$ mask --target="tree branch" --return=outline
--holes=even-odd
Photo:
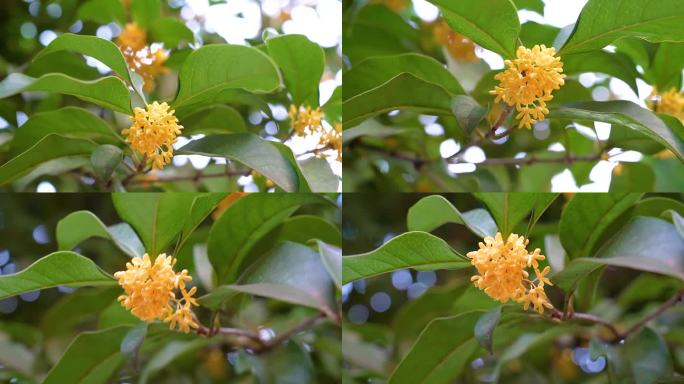
[[[497,158],[487,159],[478,163],[472,163],[478,166],[497,165],[529,165],[543,163],[560,163],[571,164],[575,162],[588,161],[595,161],[601,159],[601,154],[593,154],[591,155],[585,155],[577,156],[569,155],[564,157],[552,158],[539,158],[533,155],[529,157],[521,158]],[[450,164],[468,164],[468,162],[456,162]]]
[[[621,335],[625,338],[633,333],[637,331],[649,322],[657,317],[667,310],[680,302],[684,299],[684,289],[680,289],[674,296],[662,304],[655,310],[631,326]]]
[[[192,181],[196,182],[203,178],[218,178],[222,177],[243,176],[249,175],[251,173],[251,169],[247,171],[227,171],[216,173],[206,174],[200,171],[193,175],[181,176],[170,176],[156,179],[152,180],[144,179],[133,179],[127,182],[128,185],[134,184],[157,183],[177,181]]]

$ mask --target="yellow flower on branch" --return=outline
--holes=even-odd
[[[544,309],[553,307],[548,299],[544,290],[545,285],[553,285],[546,275],[550,272],[550,267],[546,266],[543,270],[539,271],[539,261],[546,259],[537,248],[530,255],[526,248],[530,241],[521,236],[512,233],[505,242],[500,232],[493,237],[489,236],[484,238],[484,242],[479,242],[479,249],[467,254],[478,273],[471,278],[475,286],[497,301],[504,303],[512,300],[523,304],[525,311],[531,305],[536,312],[543,313]],[[529,268],[533,270],[535,277],[530,279]]]
[[[169,323],[171,329],[177,328],[187,333],[192,329],[198,328],[191,306],[198,306],[196,299],[192,297],[196,292],[197,288],[186,289],[186,282],[193,280],[186,270],[176,273],[173,269],[177,259],[161,253],[153,262],[147,253],[142,257],[135,257],[126,265],[127,269],[114,274],[125,293],[118,298],[123,307],[142,320],[149,322],[156,320],[162,320]],[[176,298],[176,290],[180,291],[180,298]]]
[[[438,42],[446,48],[452,58],[467,62],[476,62],[478,59],[475,53],[476,46],[473,41],[462,35],[452,30],[444,20],[440,20],[433,24],[433,35]]]
[[[544,120],[545,115],[549,113],[546,103],[553,99],[552,92],[560,88],[564,83],[563,64],[559,57],[555,57],[555,48],[547,48],[543,45],[535,45],[531,50],[522,46],[517,49],[515,60],[504,60],[508,69],[494,76],[500,83],[490,93],[496,96],[496,102],[503,101],[510,107],[514,106],[518,112],[515,118],[519,120],[519,127],[525,127],[531,130],[531,124]]]
[[[173,146],[183,127],[178,124],[178,120],[174,115],[175,110],[169,110],[168,104],[164,102],[160,104],[156,101],[151,104],[147,104],[146,109],[139,108],[135,108],[132,125],[127,129],[121,130],[127,142],[134,151],[145,155],[148,160],[150,160],[154,169],[161,169],[170,162],[173,155]]]
[[[326,148],[332,149],[337,152],[337,161],[342,161],[342,124],[338,122],[334,124],[333,128],[324,133],[321,137],[319,144]]]
[[[143,89],[149,93],[154,89],[156,79],[160,74],[170,72],[164,65],[169,55],[162,49],[152,49],[147,43],[147,36],[145,30],[141,28],[135,23],[128,23],[124,28],[117,39],[117,43],[127,63],[129,68],[141,76],[144,81]]]
[[[651,108],[656,112],[670,114],[684,122],[684,92],[678,92],[674,87],[660,95],[654,87],[651,97]]]
[[[293,104],[290,107],[288,113],[293,131],[298,136],[304,137],[317,132],[321,132],[323,128],[321,123],[323,118],[323,113],[320,108],[313,109],[309,106],[297,106]]]

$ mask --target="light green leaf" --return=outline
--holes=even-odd
[[[319,104],[319,87],[325,64],[325,57],[323,49],[318,45],[310,41],[305,35],[282,35],[265,40],[268,53],[278,65],[283,74],[283,79],[295,105],[306,105],[316,108]]]
[[[416,78],[432,84],[439,85],[453,95],[463,94],[464,90],[453,75],[445,68],[443,64],[431,57],[415,53],[407,53],[389,56],[372,57],[362,61],[354,66],[344,74],[344,85],[342,89],[342,97],[344,101],[381,86],[401,74],[407,73]]]
[[[320,217],[312,215],[298,215],[285,220],[278,231],[275,243],[282,241],[286,241],[297,242],[302,244],[306,244],[312,240],[320,240],[329,244],[341,246],[341,234],[338,228],[330,222]]]
[[[36,79],[17,73],[12,73],[0,83],[0,98],[5,98],[22,92],[39,91],[71,95],[103,107],[126,114],[132,114],[130,93],[122,80],[113,76],[109,76],[90,81],[80,80],[58,73],[49,73]]]
[[[653,77],[653,84],[658,90],[665,91],[675,88],[676,90],[680,90],[682,86],[682,72],[684,69],[684,43],[675,43],[663,42],[658,47],[652,61],[651,66],[648,70],[648,74]]]
[[[161,0],[135,0],[130,2],[130,9],[133,20],[143,28],[147,29],[150,24],[152,24],[160,18],[161,14]]]
[[[660,118],[651,112],[629,101],[618,100],[616,101],[597,102],[593,101],[573,103],[551,109],[550,115],[556,118],[565,118],[579,120],[599,121],[613,124],[615,129],[623,129],[628,128],[641,133],[671,150],[684,163],[684,144]]]
[[[69,346],[61,358],[48,374],[43,383],[48,384],[76,383],[81,384],[87,383],[89,384],[108,383],[118,367],[123,364],[124,358],[120,352],[120,344],[130,329],[127,325],[98,331],[80,333]]]
[[[524,218],[533,212],[533,222],[536,222],[550,204],[557,196],[557,194],[547,193],[476,193],[475,196],[484,202],[494,219],[498,225],[499,230],[504,238],[508,236]]]
[[[6,162],[0,166],[0,185],[6,184],[14,181],[30,172],[36,167],[50,160],[68,156],[89,155],[98,145],[89,140],[69,138],[54,134],[50,134],[22,153]]]
[[[497,227],[489,212],[483,209],[476,209],[462,213],[445,198],[439,195],[431,195],[423,198],[409,208],[407,215],[407,227],[409,231],[422,231],[429,232],[447,223],[453,223],[465,225],[470,231],[482,238],[495,235],[497,231]]]
[[[651,166],[640,162],[626,162],[619,165],[620,173],[613,172],[610,185],[609,192],[619,192],[623,191],[642,192],[650,192],[655,190],[655,175]]]
[[[563,73],[570,75],[574,75],[589,72],[594,72],[606,74],[617,78],[627,83],[634,92],[638,94],[636,79],[640,77],[633,62],[626,55],[619,53],[612,53],[604,51],[596,51],[592,52],[565,55],[561,58],[563,63]]]
[[[250,194],[242,197],[229,206],[212,227],[209,235],[208,246],[209,257],[216,272],[219,283],[225,284],[235,282],[239,272],[242,261],[256,243],[264,236],[280,224],[302,205],[309,204],[332,204],[332,202],[321,195],[309,194],[284,194],[275,199],[271,196],[264,194]]]
[[[113,241],[117,247],[131,257],[141,257],[145,252],[144,246],[132,228],[127,223],[120,223],[108,227],[103,224],[101,220],[90,211],[83,210],[74,212],[66,216],[57,223],[56,232],[57,243],[60,250],[71,250],[87,239],[93,237],[97,237],[107,239]]]
[[[466,257],[457,253],[442,239],[425,232],[416,231],[404,233],[390,240],[377,249],[367,253],[343,257],[343,284],[401,269],[411,268],[432,269],[438,269],[446,267],[453,268],[464,268],[471,266]]]
[[[545,5],[543,0],[512,0],[518,10],[524,9],[533,11],[542,15],[544,14],[544,9]]]
[[[66,33],[59,36],[55,39],[45,48],[36,55],[34,62],[39,60],[43,56],[53,52],[64,51],[74,52],[92,57],[100,61],[107,66],[114,72],[125,79],[132,85],[127,64],[119,48],[112,42],[95,36],[81,35]],[[110,0],[120,5],[120,1],[116,0]],[[101,24],[109,23],[107,21]]]
[[[154,374],[185,354],[198,350],[209,343],[209,339],[205,338],[195,338],[197,339],[186,341],[171,341],[169,342],[157,352],[154,355],[147,363],[144,367],[140,376],[139,384],[146,384]]]
[[[570,259],[593,256],[598,241],[606,229],[623,213],[633,207],[636,202],[641,198],[641,194],[635,193],[612,193],[608,194],[576,194],[567,204],[562,212],[559,225],[560,239]]]
[[[236,284],[220,286],[211,293],[203,297],[200,302],[204,305],[214,308],[218,307],[223,300],[230,297],[235,291],[274,299],[298,305],[314,308],[324,312],[330,316],[335,317],[334,310],[336,306],[334,297],[333,282],[326,269],[320,255],[310,248],[300,244],[288,242],[284,242],[252,265],[243,273]]]
[[[333,172],[328,161],[324,158],[312,157],[298,162],[304,177],[312,192],[337,192],[340,185],[340,179]]]
[[[341,248],[321,241],[317,241],[320,256],[326,269],[333,280],[338,290],[341,289],[342,281],[342,252]]]
[[[459,1],[439,0],[430,0],[430,2],[439,7],[443,17],[452,29],[469,38],[479,45],[485,48],[500,54],[506,58],[514,58],[520,26],[516,8],[510,0],[463,0]]]
[[[149,31],[151,39],[156,42],[162,42],[168,47],[176,47],[180,42],[185,41],[192,43],[194,42],[194,33],[181,21],[174,18],[161,18],[163,19],[156,20],[150,27]],[[171,55],[171,57],[179,53],[178,51],[174,51]]]
[[[194,51],[187,57],[179,74],[179,92],[172,106],[177,108],[192,104],[210,103],[221,91],[228,89],[239,89],[259,93],[267,93],[275,91],[281,84],[280,75],[274,62],[265,54],[256,48],[246,46],[217,44],[205,46]]]
[[[684,41],[684,29],[680,28],[684,20],[684,10],[679,0],[615,0],[606,2],[601,0],[589,0],[582,10],[572,35],[559,52],[561,55],[569,53],[582,52],[600,49],[618,39],[628,37],[638,37],[652,42],[671,41]]]
[[[86,21],[91,21],[100,24],[107,24],[113,21],[123,24],[126,20],[126,12],[121,1],[117,0],[89,0],[80,6],[77,12],[77,18]]]
[[[410,350],[393,372],[388,382],[389,384],[448,383],[458,377],[470,360],[471,356],[478,348],[478,344],[473,337],[472,330],[484,311],[471,311],[454,317],[438,318],[429,323]]]
[[[229,196],[227,193],[204,193],[196,196],[193,200],[190,210],[189,216],[185,219],[185,223],[176,250],[180,250],[189,237],[196,229],[216,208],[222,200]]]
[[[164,251],[169,244],[177,238],[184,226],[194,199],[196,195],[191,193],[118,193],[112,195],[113,204],[119,216],[133,227],[142,240],[146,251],[153,259],[160,253]]]
[[[285,191],[294,192],[300,190],[296,172],[286,157],[271,143],[252,133],[236,133],[230,134],[212,135],[193,141],[178,149],[178,154],[196,154],[215,157],[224,157],[238,162],[258,172],[271,180]]]
[[[14,157],[28,149],[49,134],[58,134],[64,137],[69,137],[87,139],[101,143],[115,144],[120,142],[120,138],[116,134],[103,120],[87,110],[75,107],[66,107],[58,109],[34,114],[21,126],[17,130],[11,143],[10,150],[10,155]]]
[[[342,94],[343,86],[337,86],[333,92],[330,98],[322,107],[322,111],[324,112],[324,119],[332,124],[336,122],[341,122],[342,118]]]
[[[107,285],[116,284],[114,278],[102,270],[90,259],[70,251],[62,251],[52,253],[38,260],[23,270],[13,274],[0,276],[0,299],[18,295],[32,291],[56,287],[62,285],[74,287],[87,286]]]
[[[443,86],[426,82],[408,73],[404,73],[395,77],[379,86],[361,94],[350,98],[343,101],[343,117],[345,129],[355,126],[367,119],[377,115],[395,110],[410,109],[421,113],[437,115],[451,115],[451,95]]]

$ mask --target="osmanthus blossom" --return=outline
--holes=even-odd
[[[127,270],[116,272],[114,275],[126,293],[118,298],[123,307],[142,320],[149,322],[159,320],[169,323],[169,329],[177,328],[186,333],[199,327],[192,311],[192,306],[198,306],[196,299],[192,297],[196,292],[197,288],[186,289],[186,283],[192,280],[186,269],[176,273],[173,269],[177,259],[162,253],[153,262],[147,253],[141,257],[134,257],[130,262],[126,264]],[[176,290],[180,291],[180,299],[176,295]]]
[[[128,65],[128,67],[142,77],[144,81],[143,89],[147,92],[154,90],[156,78],[161,74],[169,72],[169,69],[163,66],[169,55],[161,48],[154,49],[148,45],[146,31],[140,27],[135,23],[127,23],[117,39],[117,43]]]
[[[173,156],[173,146],[183,127],[178,124],[178,120],[174,114],[175,110],[170,110],[168,104],[164,102],[160,104],[156,101],[151,104],[147,104],[145,109],[139,108],[135,108],[132,118],[132,125],[128,128],[121,131],[124,136],[126,141],[135,152],[142,154],[151,162],[154,169],[161,169],[170,162]]]
[[[466,37],[452,30],[444,20],[439,20],[432,24],[432,29],[435,40],[445,47],[452,58],[466,62],[477,62],[478,58],[475,53],[476,46],[474,42]]]
[[[508,69],[496,75],[495,79],[501,82],[490,93],[496,96],[496,102],[504,101],[510,108],[514,106],[518,112],[515,118],[519,120],[519,127],[525,127],[531,130],[531,125],[544,120],[545,116],[549,113],[546,103],[553,99],[552,92],[564,85],[563,64],[559,57],[555,57],[555,48],[547,48],[543,45],[535,45],[531,50],[521,45],[517,50],[516,59],[503,61]]]
[[[530,240],[516,234],[511,234],[505,242],[500,232],[493,237],[489,236],[484,238],[484,242],[479,242],[479,249],[467,254],[478,273],[470,279],[477,288],[481,289],[490,297],[502,303],[506,303],[510,300],[521,303],[526,311],[531,306],[540,314],[544,312],[544,308],[553,308],[544,290],[545,285],[553,285],[546,275],[551,271],[549,266],[539,270],[539,261],[544,260],[545,256],[540,253],[540,249],[536,249],[530,254],[526,248]],[[534,271],[534,279],[530,279],[529,267]]]
[[[331,129],[326,129],[322,123],[324,114],[319,107],[314,109],[309,106],[297,106],[293,104],[289,106],[288,114],[294,135],[304,137],[315,134],[320,134],[319,145],[322,147],[319,149],[334,149],[337,153],[337,161],[342,161],[342,124],[336,122]]]
[[[669,114],[684,122],[684,92],[678,92],[674,87],[665,92],[659,93],[654,87],[651,97],[651,109],[656,112]]]

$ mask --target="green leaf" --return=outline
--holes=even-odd
[[[593,271],[605,265],[621,267],[675,277],[684,281],[684,241],[673,225],[663,220],[647,217],[638,217],[633,219],[597,252],[597,258],[577,258],[567,265],[563,271],[550,277],[553,282],[567,292],[573,288],[579,280],[583,278]]]
[[[111,127],[106,124],[103,120],[87,110],[75,107],[66,107],[58,109],[34,114],[21,126],[17,130],[10,146],[10,156],[16,156],[25,151],[49,134],[58,134],[64,137],[69,137],[87,139],[102,143],[116,144],[120,142],[119,138]]]
[[[73,334],[80,325],[96,320],[100,313],[113,303],[120,306],[116,298],[123,292],[120,287],[117,285],[112,287],[85,288],[79,289],[69,295],[64,295],[47,309],[40,321],[40,328],[46,339],[56,337]]]
[[[298,162],[302,173],[312,192],[337,192],[340,185],[340,179],[333,172],[328,161],[324,158],[312,157]]]
[[[133,21],[140,25],[143,29],[147,29],[149,25],[153,23],[159,19],[161,15],[161,0],[136,0],[131,2],[130,9]]]
[[[419,231],[430,232],[444,224],[453,223],[465,225],[470,231],[482,238],[495,235],[497,231],[497,227],[489,212],[483,209],[476,209],[462,213],[445,198],[439,195],[431,195],[423,198],[409,208],[407,215],[407,227],[409,231]]]
[[[52,253],[38,260],[20,272],[0,276],[0,299],[18,295],[23,293],[65,285],[73,287],[117,284],[115,279],[101,269],[90,259],[70,251],[61,251]]]
[[[221,201],[228,197],[228,193],[207,193],[198,195],[194,198],[191,206],[189,215],[186,219],[180,238],[179,242],[176,248],[177,251],[181,249],[183,245],[202,222],[214,211]]]
[[[493,333],[501,318],[502,306],[500,305],[483,314],[477,321],[474,328],[474,335],[479,344],[493,355]]]
[[[487,112],[486,108],[481,106],[479,103],[469,96],[461,95],[457,95],[452,100],[452,111],[458,122],[459,126],[464,132],[466,134],[471,134],[477,126],[484,118]]]
[[[329,244],[341,246],[341,234],[339,230],[335,225],[320,217],[311,215],[298,215],[284,221],[277,234],[277,239],[275,243],[282,241],[286,241],[297,242],[302,244],[306,244],[311,240],[320,240]]]
[[[499,230],[504,238],[508,236],[524,218],[533,213],[533,221],[536,222],[541,215],[550,204],[557,196],[557,194],[547,193],[476,193],[475,196],[482,201],[488,207],[489,211],[498,225]]]
[[[164,43],[167,47],[176,47],[180,42],[185,41],[192,43],[194,42],[194,34],[183,22],[174,18],[162,18],[151,24],[149,30],[150,37],[152,41]],[[171,56],[176,55],[178,51],[174,51]]]
[[[628,191],[639,192],[647,192],[654,191],[655,183],[655,175],[651,167],[644,163],[629,163],[625,162],[618,165],[620,170],[619,174],[614,171],[612,177],[609,191],[612,192]]]
[[[342,86],[337,86],[333,92],[330,98],[322,107],[322,111],[324,112],[324,119],[332,124],[336,122],[341,122],[342,118]]]
[[[407,53],[398,55],[375,57],[368,58],[357,64],[344,74],[344,85],[342,89],[342,97],[344,101],[381,86],[401,74],[408,73],[416,78],[435,85],[439,85],[453,95],[464,94],[464,90],[453,75],[438,61],[431,57],[415,53]]]
[[[617,382],[633,382],[637,384],[645,384],[654,383],[672,376],[673,367],[672,359],[667,344],[660,335],[650,328],[646,327],[633,337],[627,339],[626,343],[606,346],[608,353],[609,371],[611,379]]]
[[[50,160],[68,156],[89,155],[98,145],[89,140],[69,138],[54,134],[50,134],[42,139],[34,145],[24,152],[8,161],[0,166],[0,185],[6,184],[14,181],[30,172],[36,167]]]
[[[404,73],[397,76],[377,87],[366,92],[343,101],[343,117],[345,129],[355,126],[367,119],[377,115],[395,110],[410,109],[421,113],[437,115],[451,115],[451,95],[445,88],[440,85],[426,82],[408,73]]]
[[[119,216],[133,227],[142,240],[146,251],[153,259],[167,247],[171,242],[175,240],[183,228],[190,211],[191,206],[196,195],[191,193],[119,193],[112,195],[113,204]]]
[[[669,214],[675,227],[678,231],[680,235],[684,238],[684,217],[677,212],[676,211],[670,210],[665,214]]]
[[[567,328],[563,326],[557,326],[555,327],[551,327],[544,332],[536,333],[526,333],[521,335],[506,349],[502,352],[498,360],[494,369],[494,382],[498,381],[498,377],[502,368],[511,361],[519,358],[531,348],[550,341],[556,338],[561,334],[567,331]]]
[[[684,203],[681,202],[672,198],[656,196],[657,197],[652,197],[644,198],[635,205],[632,212],[634,216],[646,216],[659,217],[667,211],[672,210],[680,214],[684,215]]]
[[[235,282],[243,260],[255,244],[264,236],[280,224],[302,205],[309,204],[333,204],[322,195],[308,194],[283,194],[277,198],[264,194],[251,194],[242,197],[229,206],[211,228],[208,241],[208,254],[213,267],[217,274],[218,281],[223,284]]]
[[[619,100],[618,101],[596,102],[581,102],[568,104],[564,106],[552,108],[550,114],[556,118],[566,118],[580,120],[599,121],[614,124],[614,129],[621,129],[628,128],[641,133],[671,150],[684,163],[684,144],[660,118],[651,112],[629,101]]]
[[[633,62],[626,55],[619,53],[612,53],[604,51],[592,51],[594,52],[581,53],[562,56],[563,68],[563,72],[568,75],[573,75],[588,72],[594,72],[603,73],[617,78],[627,83],[634,92],[638,94],[636,79],[640,77]]]
[[[285,191],[292,192],[299,190],[297,175],[287,158],[271,143],[252,133],[237,133],[231,134],[212,135],[193,141],[178,149],[178,154],[196,154],[215,157],[224,157],[238,162],[258,172],[271,180]]]
[[[209,343],[209,339],[205,338],[195,338],[197,339],[186,341],[171,341],[165,344],[145,365],[140,376],[139,383],[144,384],[156,373],[174,361],[182,356],[196,351],[203,347]]]
[[[430,2],[439,7],[442,15],[452,29],[469,38],[482,47],[500,54],[505,58],[514,58],[520,26],[516,8],[510,0],[462,0],[457,2],[446,0],[430,0]]]
[[[273,350],[262,355],[247,355],[252,366],[252,370],[259,383],[286,384],[292,383],[305,384],[311,384],[316,382],[315,371],[311,358],[307,350],[295,342],[289,342],[284,346]]]
[[[75,383],[102,384],[110,382],[110,378],[123,363],[124,359],[120,352],[120,344],[130,329],[127,325],[98,331],[80,333],[69,346],[64,354],[48,374],[43,383],[48,384]]]
[[[141,257],[145,253],[144,246],[132,228],[127,223],[121,223],[107,227],[102,222],[99,218],[90,211],[83,210],[71,213],[57,223],[56,232],[57,243],[60,250],[71,250],[87,239],[93,237],[97,237],[107,239],[113,241],[117,247],[131,257]]]
[[[563,54],[588,51],[600,49],[618,39],[628,37],[638,37],[651,42],[672,41],[684,41],[684,29],[680,28],[684,20],[684,11],[679,0],[616,0],[608,2],[600,0],[589,0],[582,10],[572,35],[562,48],[559,53]]]
[[[194,51],[187,57],[179,74],[179,91],[173,103],[174,107],[179,108],[186,105],[210,103],[222,91],[228,89],[239,89],[259,93],[268,93],[276,90],[281,84],[280,75],[274,62],[265,54],[256,48],[246,46],[217,44],[205,46]]]
[[[442,383],[448,383],[458,377],[470,360],[471,356],[478,348],[478,344],[473,338],[472,330],[484,311],[471,311],[454,317],[440,318],[434,320],[428,324],[408,353],[401,361],[392,374],[388,382],[389,384]]]
[[[5,98],[22,92],[37,91],[65,94],[75,96],[85,101],[119,112],[130,115],[132,114],[130,93],[122,80],[113,76],[109,76],[90,81],[80,80],[58,73],[49,73],[36,79],[17,73],[12,73],[0,83],[0,98]]]
[[[148,322],[142,322],[130,330],[129,330],[123,339],[120,346],[120,351],[122,355],[128,358],[131,358],[135,356],[146,337],[148,328]]]
[[[97,178],[105,182],[109,181],[114,171],[121,163],[123,159],[123,151],[119,148],[113,145],[105,144],[97,147],[91,154],[91,162]]]
[[[425,232],[416,231],[404,233],[390,240],[378,248],[370,252],[358,255],[344,256],[343,261],[343,284],[370,277],[406,268],[438,269],[448,266],[450,268],[464,268],[471,266],[466,257],[457,253],[442,239]]]
[[[318,245],[319,253],[326,269],[333,280],[337,288],[341,290],[342,282],[342,248],[320,241],[315,241]],[[680,216],[680,221],[682,220]]]
[[[635,193],[611,193],[607,194],[576,194],[567,204],[562,212],[559,225],[560,239],[570,259],[593,256],[598,241],[606,229],[622,214],[633,207],[636,202],[641,198],[641,194]]]
[[[552,47],[556,38],[560,31],[559,27],[544,24],[540,24],[532,21],[528,21],[521,25],[520,37],[519,37],[524,46],[529,47],[539,44],[543,44],[548,47]]]
[[[231,107],[223,105],[217,105],[209,108],[203,109],[193,113],[188,116],[183,118],[182,123],[184,128],[182,134],[209,133],[218,133],[216,134],[235,132],[246,132],[247,128],[244,120],[240,113],[235,109]]]
[[[674,43],[664,42],[659,45],[648,72],[653,77],[654,83],[658,90],[665,91],[674,88],[678,91],[682,86],[682,72],[684,69],[684,44],[680,43]]]
[[[83,80],[94,80],[101,77],[101,75],[96,68],[87,65],[85,58],[81,55],[72,52],[62,51],[57,51],[47,54],[41,55],[32,61],[24,72],[27,75],[33,77],[39,77],[42,75],[55,72],[55,68],[59,68],[59,72],[69,76]]]
[[[292,35],[275,36],[264,42],[272,59],[277,63],[283,74],[283,79],[294,104],[298,106],[307,105],[315,108],[319,106],[319,84],[324,71],[325,63],[325,55],[323,49],[318,45],[310,41],[305,35]]]
[[[518,10],[524,9],[533,11],[542,15],[544,14],[544,9],[545,5],[543,0],[512,0]]]
[[[326,269],[320,255],[310,248],[300,244],[288,242],[284,242],[249,267],[242,275],[236,284],[220,286],[211,293],[203,297],[200,301],[203,305],[213,308],[218,307],[223,300],[230,297],[234,291],[275,299],[297,305],[307,306],[324,312],[330,316],[335,317],[334,310],[336,306],[334,297],[333,282]]]
[[[95,36],[81,35],[66,33],[59,36],[55,39],[45,48],[36,55],[33,61],[37,61],[44,56],[48,54],[60,51],[67,51],[74,52],[92,57],[98,60],[107,66],[114,72],[125,79],[132,84],[127,64],[119,48],[112,42]],[[110,0],[120,5],[120,1],[116,0]],[[110,21],[101,23],[105,24]]]
[[[89,1],[81,5],[77,12],[77,18],[86,21],[90,21],[99,24],[107,24],[113,21],[124,24],[126,20],[126,12],[121,1],[117,0],[89,0]]]

